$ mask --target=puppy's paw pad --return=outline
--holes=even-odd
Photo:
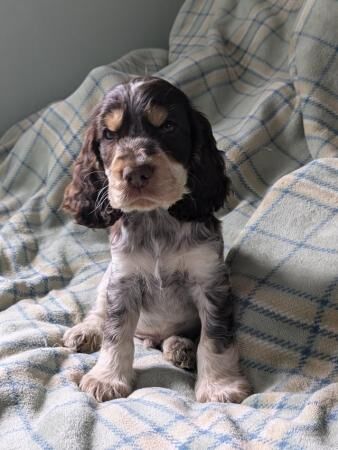
[[[76,325],[72,328],[66,331],[64,335],[62,340],[64,347],[70,348],[72,350],[78,352],[90,353],[99,350],[101,345],[102,337],[102,333],[96,328],[89,324],[81,323]]]
[[[251,394],[251,388],[249,384],[245,378],[239,378],[231,381],[227,380],[223,380],[217,381],[212,382],[208,380],[198,381],[196,387],[196,398],[198,402],[203,402],[240,403],[247,397]]]
[[[97,402],[102,402],[118,398],[123,398],[128,396],[131,392],[131,386],[128,385],[119,380],[109,379],[105,377],[102,379],[95,375],[92,375],[89,371],[82,379],[79,386],[81,390],[87,393],[93,397]]]
[[[172,336],[163,342],[163,358],[178,367],[188,370],[194,370],[196,367],[196,346],[193,341],[189,339],[181,337],[176,336]]]

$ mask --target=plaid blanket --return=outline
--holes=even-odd
[[[154,49],[134,51],[113,64],[94,69],[71,96],[52,105],[12,127],[0,141],[0,449],[156,449],[191,448],[214,449],[271,448],[310,449],[338,448],[338,376],[337,372],[338,304],[338,159],[338,2],[334,0],[186,0],[171,31],[169,51]],[[109,261],[107,231],[94,231],[74,224],[60,208],[64,189],[70,179],[71,165],[79,151],[86,122],[93,107],[112,86],[134,75],[146,73],[162,76],[185,91],[197,107],[207,115],[212,124],[219,148],[224,151],[235,192],[223,212],[225,254],[230,265],[242,366],[253,385],[254,394],[240,404],[197,404],[193,394],[194,375],[167,365],[158,351],[136,346],[137,389],[127,398],[98,404],[79,390],[76,383],[94,364],[98,354],[72,354],[60,346],[61,337],[68,328],[82,319],[94,301],[96,287]]]

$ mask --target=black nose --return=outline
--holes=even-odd
[[[145,165],[134,167],[133,168],[128,166],[124,168],[122,176],[125,181],[131,186],[135,188],[141,188],[145,186],[148,182],[154,172],[154,168],[152,166],[144,164]]]

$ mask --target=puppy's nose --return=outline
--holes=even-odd
[[[134,167],[133,168],[128,166],[123,169],[122,177],[129,185],[135,188],[141,188],[145,186],[148,182],[154,172],[154,168],[149,165],[145,164],[140,166]]]

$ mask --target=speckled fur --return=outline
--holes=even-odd
[[[217,220],[213,219],[206,224],[192,222],[180,223],[165,210],[157,210],[147,213],[133,213],[126,215],[113,227],[111,237],[111,249],[112,259],[99,290],[98,303],[82,324],[75,326],[65,337],[64,345],[81,350],[81,339],[85,336],[87,346],[91,335],[97,347],[97,336],[103,334],[105,344],[97,364],[81,383],[81,387],[88,391],[99,400],[120,396],[131,392],[133,379],[132,362],[134,348],[133,339],[134,335],[155,346],[163,346],[164,357],[178,366],[192,369],[195,364],[194,345],[202,329],[202,336],[198,348],[199,359],[197,365],[199,372],[197,398],[202,401],[218,398],[213,388],[218,379],[227,380],[227,374],[231,373],[231,382],[233,393],[228,393],[224,386],[219,401],[236,401],[245,397],[249,391],[245,380],[239,373],[238,360],[233,341],[232,310],[226,269],[222,256],[222,238]],[[109,380],[114,380],[114,387],[108,392],[103,393],[93,382],[93,374],[104,373],[104,386],[109,385]],[[234,389],[234,377],[244,389]],[[208,360],[207,370],[202,360]],[[189,361],[184,360],[189,353]],[[227,365],[222,364],[223,357]],[[230,353],[234,358],[227,358]],[[189,338],[182,341],[180,337]]]
[[[193,107],[184,93],[166,81],[157,77],[135,79],[114,87],[97,107],[88,128],[83,146],[74,166],[72,180],[65,192],[63,205],[79,224],[94,228],[111,227],[111,262],[99,287],[96,305],[84,321],[65,333],[63,345],[77,351],[93,351],[102,346],[97,363],[81,381],[79,387],[100,401],[128,395],[132,391],[133,377],[134,335],[143,339],[146,346],[162,347],[165,359],[180,367],[192,369],[197,359],[196,399],[200,401],[240,401],[248,395],[249,389],[246,380],[241,375],[233,336],[232,311],[227,272],[223,259],[223,242],[219,223],[213,215],[224,203],[229,187],[222,153],[218,151],[209,121]],[[131,173],[140,174],[137,183],[132,182]]]

